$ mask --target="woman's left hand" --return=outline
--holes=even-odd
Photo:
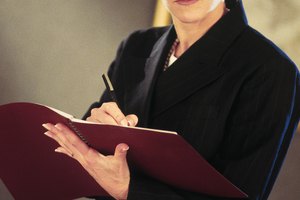
[[[127,199],[129,183],[130,179],[130,174],[126,158],[126,156],[129,146],[123,143],[116,146],[114,155],[106,156],[103,155],[87,145],[72,131],[69,128],[62,124],[56,124],[55,127],[52,123],[42,124],[48,130],[45,134],[59,143],[60,147],[59,147],[54,151],[65,154],[73,158],[79,162],[84,168],[97,182],[100,186],[104,189],[113,197],[117,199]]]

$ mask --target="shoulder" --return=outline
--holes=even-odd
[[[164,26],[166,27],[154,27],[147,29],[145,29],[137,30],[133,32],[128,36],[126,40],[130,41],[133,40],[143,42],[141,41],[150,40],[156,40],[162,36],[169,28],[169,26]]]
[[[153,46],[156,42],[169,28],[170,27],[158,27],[156,28],[152,28],[139,30],[135,31],[128,36],[128,37],[123,40],[122,44],[124,51],[124,52],[138,56],[144,57],[151,53]]]
[[[273,42],[258,31],[253,28],[249,25],[245,30],[241,37],[241,39],[245,45],[248,49],[246,50],[253,50],[257,53],[253,53],[260,59],[264,59],[262,57],[266,59],[272,58],[276,58],[277,57],[283,59],[289,59],[287,55]]]
[[[242,69],[248,71],[263,71],[266,73],[286,75],[294,75],[298,73],[298,70],[294,62],[274,43],[255,29],[249,26],[243,31],[232,46],[231,50],[231,55],[230,57],[234,58],[237,62],[241,64],[240,66],[246,66],[247,69]]]

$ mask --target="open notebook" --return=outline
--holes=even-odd
[[[45,130],[41,124],[49,122],[54,124],[59,122],[67,125],[77,133],[80,138],[92,147],[105,154],[113,154],[116,144],[125,143],[129,145],[130,149],[127,155],[128,163],[144,173],[172,186],[186,190],[202,193],[214,196],[243,198],[247,196],[217,171],[190,145],[179,135],[174,132],[141,128],[124,127],[111,125],[92,123],[77,119],[61,111],[42,105],[30,103],[13,103],[0,106],[0,177],[9,190],[16,199],[72,199],[84,196],[108,195],[81,166],[74,160],[66,156],[53,152],[58,144],[44,135]]]

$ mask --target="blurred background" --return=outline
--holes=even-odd
[[[106,71],[114,56],[119,43],[133,31],[137,29],[144,29],[153,26],[153,22],[155,10],[160,10],[156,14],[156,25],[166,23],[164,12],[157,8],[157,2],[153,0],[53,0],[0,0],[0,105],[6,103],[24,101],[46,104],[74,115],[80,118],[92,102],[98,100],[104,86],[100,77],[101,73]],[[248,18],[249,23],[283,49],[298,66],[300,65],[300,0],[295,0],[244,0],[244,4]],[[269,199],[274,200],[300,200],[300,151],[299,146],[300,136],[298,132],[293,141],[286,160]],[[10,199],[4,187],[0,182],[0,199]]]

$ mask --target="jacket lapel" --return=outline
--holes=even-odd
[[[231,9],[231,11],[222,18],[201,38],[193,45],[180,57],[171,65],[167,71],[163,72],[157,80],[157,84],[155,88],[155,95],[154,99],[155,103],[155,109],[152,113],[153,118],[154,117],[188,97],[194,94],[195,92],[211,83],[221,77],[228,69],[222,63],[222,59],[229,48],[242,32],[246,26],[246,23],[243,10],[242,5],[239,5]]]
[[[171,26],[160,38],[155,44],[153,48],[149,57],[145,62],[145,66],[141,66],[141,69],[145,69],[142,73],[143,79],[137,84],[135,86],[131,91],[129,95],[127,95],[126,101],[128,110],[132,110],[129,108],[134,108],[134,113],[138,114],[139,120],[139,126],[146,127],[148,123],[149,112],[151,100],[154,84],[161,69],[164,63],[164,59],[167,55],[169,50],[176,35],[173,27]]]
[[[167,109],[195,92],[200,88],[205,86],[218,78],[226,71],[226,67],[221,67],[220,63],[223,56],[228,48],[243,30],[246,26],[246,21],[242,4],[238,3],[230,12],[223,17],[200,39],[175,62],[166,72],[160,73],[171,46],[176,37],[173,25],[163,34],[155,44],[151,52],[150,56],[146,61],[144,66],[139,67],[144,70],[139,76],[144,77],[133,86],[127,94],[125,99],[127,106],[127,111],[138,115],[139,119],[139,126],[146,127],[148,124],[150,105],[157,80],[161,88],[155,88],[156,95],[161,99],[155,112],[157,114]],[[158,74],[161,74],[159,79]]]

